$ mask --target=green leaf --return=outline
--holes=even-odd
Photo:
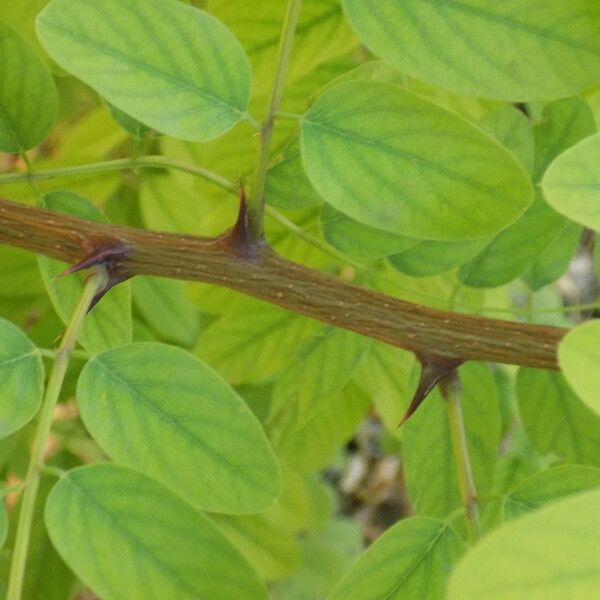
[[[600,533],[600,521],[598,517],[598,507],[600,503],[600,490],[582,493],[551,505],[506,525],[490,534],[460,561],[450,579],[447,599],[454,600],[554,600],[595,598],[600,587],[600,553],[595,551]]]
[[[476,238],[499,231],[517,219],[533,199],[531,182],[515,158],[490,137],[455,114],[392,84],[377,82],[352,81],[340,84],[324,93],[302,119],[302,154],[305,168],[312,184],[328,203],[359,222],[394,233],[425,239],[451,240]]]
[[[245,301],[225,314],[202,333],[195,350],[196,354],[211,365],[226,379],[232,384],[249,383],[258,383],[269,380],[278,372],[292,362],[299,342],[312,334],[319,327],[313,320],[301,318],[289,311],[260,302]]]
[[[15,153],[30,149],[44,140],[52,128],[57,117],[58,105],[58,94],[51,75],[35,51],[16,33],[9,27],[0,21],[0,151]]]
[[[592,0],[507,0],[500,2],[477,0],[423,2],[419,0],[342,0],[346,13],[355,31],[370,50],[403,72],[432,84],[442,86],[461,93],[513,101],[552,99],[575,95],[600,80],[600,46],[596,26],[600,16],[600,7]]]
[[[299,138],[295,137],[293,141],[286,148],[280,160],[270,167],[267,174],[265,197],[269,204],[282,209],[306,208],[320,205],[322,200],[309,181],[305,173],[300,153]]]
[[[352,381],[328,403],[301,427],[286,431],[285,435],[279,438],[275,447],[276,453],[304,474],[328,467],[341,446],[350,440],[365,415],[370,404],[370,398]]]
[[[129,343],[132,337],[131,292],[129,282],[119,284],[104,297],[85,319],[78,341],[90,354],[96,354],[116,346]],[[63,322],[67,323],[81,295],[83,288],[83,279],[77,274],[64,277],[57,277],[71,265],[60,261],[43,256],[38,256],[38,263],[43,280],[55,310]],[[44,195],[42,202],[43,206],[53,211],[100,223],[108,223],[103,214],[85,198],[73,193],[60,191]]]
[[[266,592],[255,574],[239,553],[205,517],[162,486],[140,473],[112,465],[97,465],[75,469],[63,476],[48,497],[45,518],[50,538],[65,561],[94,593],[107,600],[130,600],[134,598],[147,598],[149,593],[156,598],[229,600],[233,598],[253,600],[266,599]]]
[[[286,430],[300,428],[313,418],[344,386],[351,377],[371,343],[370,339],[344,329],[328,327],[312,338],[305,341],[298,351],[293,365],[284,372],[275,383],[268,426],[270,437],[278,441]]]
[[[389,529],[362,554],[357,562],[335,587],[327,600],[380,600],[384,598],[391,600],[414,598],[442,599],[447,576],[464,549],[462,540],[445,522],[423,517],[416,517],[401,521]]]
[[[584,225],[596,231],[600,231],[600,178],[597,167],[600,160],[600,132],[580,142],[556,158],[545,173],[542,183],[542,187],[546,200],[554,209],[576,222]]]
[[[533,475],[519,484],[510,492],[506,495],[503,502],[504,518],[511,519],[522,516],[547,504],[582,491],[600,487],[600,469],[585,466],[573,465],[565,465],[552,468]]]
[[[1,549],[7,537],[8,531],[8,519],[5,506],[3,500],[0,504],[0,547]]]
[[[419,240],[395,234],[363,224],[338,211],[328,204],[323,204],[321,215],[321,225],[323,236],[328,243],[337,248],[349,256],[359,259],[379,259],[408,249],[418,244]]]
[[[482,252],[460,268],[459,277],[464,284],[474,287],[497,287],[517,278],[538,265],[543,266],[544,254],[557,248],[561,251],[558,265],[551,265],[548,274],[542,273],[541,280],[549,279],[566,262],[571,258],[573,254],[564,254],[572,249],[570,244],[560,249],[560,240],[574,236],[571,224],[547,204],[537,189],[534,202],[519,220],[493,238]],[[574,98],[554,102],[545,107],[540,122],[534,127],[535,157],[533,169],[533,181],[539,181],[548,165],[556,156],[596,129],[590,109],[584,101]]]
[[[171,0],[89,0],[84,3],[74,0],[52,0],[37,18],[37,28],[41,43],[57,63],[96,90],[112,104],[144,124],[160,132],[186,140],[205,141],[223,134],[244,116],[249,101],[250,85],[250,67],[243,48],[227,28],[214,17],[199,9]]]
[[[600,417],[579,400],[571,390],[560,373],[522,368],[517,375],[517,391],[521,417],[528,436],[541,454],[551,453],[570,462],[600,466]]]
[[[446,272],[455,267],[463,264],[479,253],[489,242],[489,238],[485,237],[479,239],[442,242],[426,240],[422,241],[403,252],[394,255],[389,258],[391,264],[401,272],[417,277],[428,276]]]
[[[137,276],[131,281],[134,305],[138,311],[155,332],[159,334],[164,340],[187,347],[192,346],[196,340],[199,329],[199,323],[198,314],[193,303],[186,295],[186,283],[162,278]]]
[[[402,428],[402,452],[407,490],[416,510],[420,514],[443,517],[462,505],[456,472],[456,468],[445,402],[436,390]],[[469,453],[471,458],[476,488],[479,494],[485,494],[491,490],[497,461],[501,430],[500,417],[496,399],[497,394],[495,381],[488,366],[481,363],[468,363],[459,370],[463,389],[461,398]]]
[[[207,0],[206,9],[224,22],[231,29],[244,45],[252,65],[253,81],[253,91],[255,95],[264,95],[270,90],[286,8],[286,3],[279,0],[253,0],[252,10],[248,10],[248,4],[242,1],[220,0]],[[303,0],[286,80],[292,82],[303,76],[312,72],[321,64],[347,52],[357,45],[357,41],[344,18],[339,0]]]
[[[600,321],[593,320],[582,324],[569,331],[559,344],[558,353],[559,365],[564,376],[571,387],[590,409],[600,415],[600,391],[598,387],[597,373],[600,366]]]
[[[106,104],[113,118],[123,129],[136,138],[143,138],[150,130],[149,128],[132,117],[111,104]]]
[[[166,485],[196,507],[217,512],[234,513],[256,512],[272,503],[280,493],[281,483],[278,465],[260,425],[245,403],[215,372],[192,355],[181,349],[157,343],[137,343],[118,348],[97,356],[86,364],[79,378],[77,396],[82,420],[94,438],[105,452],[118,463],[143,471]]]
[[[531,123],[525,114],[513,106],[505,105],[488,112],[483,118],[479,120],[478,125],[488,131],[502,144],[510,150],[521,163],[529,174],[533,173],[535,149],[533,133]]]
[[[32,419],[39,409],[42,400],[44,379],[44,370],[41,358],[34,345],[22,331],[10,322],[0,318],[0,395],[0,438],[4,438],[20,429]]]

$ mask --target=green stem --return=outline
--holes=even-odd
[[[452,373],[441,380],[440,389],[446,402],[449,425],[460,490],[467,518],[467,527],[471,543],[477,542],[481,536],[479,520],[479,503],[467,443],[461,401],[460,382],[456,373]]]
[[[25,164],[27,173],[27,179],[30,186],[35,195],[39,198],[42,195],[35,181],[34,175],[34,171],[33,166],[26,152],[27,151],[22,150],[20,154]]]
[[[294,35],[298,21],[302,0],[289,0],[279,45],[277,67],[268,110],[261,127],[260,146],[258,155],[254,181],[251,194],[248,199],[248,210],[250,230],[253,237],[257,239],[262,236],[264,227],[264,196],[271,146],[273,137],[275,117],[279,109],[283,93],[283,88],[293,44]]]
[[[20,600],[22,593],[24,576],[36,500],[40,482],[45,450],[50,432],[54,410],[56,406],[71,355],[90,304],[95,294],[105,285],[106,275],[103,270],[95,273],[88,279],[81,296],[68,324],[56,356],[46,389],[24,485],[25,485],[20,510],[8,584],[7,600]]]

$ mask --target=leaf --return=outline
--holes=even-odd
[[[479,239],[441,242],[437,241],[424,240],[403,252],[389,257],[392,266],[402,272],[416,277],[429,276],[446,272],[455,267],[463,264],[479,253],[489,242],[489,238],[485,237]]]
[[[309,420],[301,427],[288,431],[278,439],[275,449],[278,456],[282,456],[290,464],[303,473],[311,473],[319,469],[326,468],[334,458],[340,447],[350,440],[364,417],[370,404],[370,399],[356,384],[351,381],[340,392]]]
[[[288,311],[259,302],[246,301],[228,311],[219,319],[205,330],[198,341],[195,352],[199,357],[207,362],[232,384],[249,383],[258,383],[268,380],[293,361],[298,343],[318,329],[318,325],[313,321],[298,316]]]
[[[511,519],[522,516],[547,504],[582,491],[600,487],[600,469],[585,466],[573,465],[565,465],[552,468],[533,475],[519,484],[505,496],[503,503],[504,519]]]
[[[600,321],[593,320],[582,324],[569,331],[561,341],[558,348],[558,359],[561,370],[567,382],[588,407],[600,415],[600,395],[597,385],[597,373],[600,362],[599,342],[600,338]]]
[[[304,171],[300,153],[299,138],[295,137],[285,150],[280,160],[270,167],[267,174],[265,198],[270,205],[283,209],[307,208],[320,205],[323,201],[310,183]]]
[[[1,549],[7,537],[8,529],[8,519],[5,506],[3,500],[0,504],[0,547]]]
[[[153,277],[136,276],[131,282],[134,302],[136,308],[146,321],[164,340],[188,347],[193,345],[197,337],[199,329],[199,321],[197,312],[194,305],[186,294],[186,284],[183,282]]]
[[[20,35],[0,21],[0,151],[15,153],[27,150],[37,145],[46,138],[53,126],[57,116],[58,106],[58,94],[51,75],[37,54]]]
[[[600,80],[600,44],[595,26],[600,18],[600,10],[595,2],[588,0],[506,0],[502,2],[490,2],[486,0],[438,1],[406,0],[400,3],[395,0],[343,0],[345,11],[355,31],[370,50],[403,72],[432,84],[465,94],[512,101],[547,100],[575,95]]]
[[[545,173],[542,183],[542,188],[546,199],[553,208],[570,219],[596,231],[600,231],[600,177],[597,171],[597,166],[600,159],[600,132],[583,140],[557,157]]]
[[[404,463],[406,487],[417,513],[439,517],[444,517],[462,504],[459,490],[454,456],[445,403],[438,391],[434,391],[402,428],[402,455]],[[459,370],[463,389],[461,400],[469,453],[471,458],[476,488],[479,494],[485,494],[491,490],[497,461],[501,429],[500,417],[496,398],[497,394],[495,382],[488,366],[480,363],[468,363]]]
[[[86,318],[77,341],[91,354],[102,352],[112,347],[123,345],[131,341],[132,336],[131,293],[129,283],[125,282],[120,284],[109,292]],[[71,265],[60,261],[39,255],[37,258],[41,274],[49,296],[56,311],[63,323],[67,323],[81,295],[83,288],[83,279],[77,275],[57,277]],[[108,222],[103,214],[85,198],[73,193],[60,191],[44,194],[42,202],[43,206],[53,211],[100,223]]]
[[[2,383],[0,387],[0,438],[4,438],[20,429],[30,421],[38,411],[42,401],[44,378],[44,370],[41,358],[34,345],[22,331],[7,320],[0,318],[0,379]]]
[[[252,64],[253,80],[253,91],[255,95],[264,95],[269,91],[272,81],[286,8],[286,3],[279,0],[254,0],[250,12],[246,2],[238,0],[208,0],[206,9],[225,23],[242,42]],[[339,0],[304,0],[300,14],[286,80],[288,84],[313,71],[321,64],[347,52],[357,45],[357,41],[344,19]]]
[[[455,532],[445,522],[423,517],[415,517],[401,521],[389,529],[362,554],[357,562],[336,586],[327,600],[379,600],[385,598],[391,600],[400,600],[406,598],[415,598],[442,599],[447,576],[452,567],[464,550],[463,542]]]
[[[474,287],[497,287],[517,278],[536,266],[539,261],[543,261],[544,254],[568,234],[573,235],[569,222],[556,212],[545,201],[537,189],[533,203],[519,220],[493,238],[483,251],[462,267],[459,273],[460,280],[467,285]],[[584,137],[596,130],[593,117],[587,104],[580,99],[575,98],[553,102],[544,108],[541,121],[534,127],[535,153],[533,172],[534,181],[539,181],[548,165],[553,158]]]
[[[496,232],[516,220],[532,200],[531,184],[524,170],[510,153],[485,134],[461,118],[422,98],[391,84],[379,82],[352,81],[340,84],[324,93],[312,106],[301,121],[303,162],[311,183],[326,201],[342,212],[362,223],[394,233],[425,239],[449,240],[474,238]]]
[[[338,211],[328,204],[323,204],[321,215],[321,225],[323,236],[327,242],[351,257],[362,259],[376,259],[386,257],[392,254],[409,249],[418,244],[419,240],[395,234],[363,224]]]
[[[326,327],[318,334],[304,342],[298,351],[294,363],[278,379],[275,384],[268,426],[270,438],[276,441],[288,430],[300,428],[310,420],[343,388],[354,372],[370,345],[371,340],[348,330],[332,327]]]
[[[88,0],[84,3],[74,0],[52,0],[37,18],[37,31],[43,46],[57,63],[89,85],[115,106],[144,124],[160,132],[187,140],[202,141],[217,137],[227,131],[244,116],[249,101],[250,85],[250,68],[243,48],[227,28],[214,17],[199,9],[171,0]]]
[[[266,599],[266,591],[256,575],[239,553],[205,517],[162,486],[140,473],[112,465],[93,465],[72,470],[61,478],[49,495],[46,507],[45,521],[51,540],[64,560],[93,592],[106,600],[129,600],[133,598],[162,598],[228,600],[232,598],[253,600]]]
[[[535,149],[533,133],[531,123],[525,114],[513,106],[505,105],[488,112],[477,124],[488,131],[502,144],[510,150],[521,163],[529,174],[533,174]]]
[[[521,417],[528,436],[541,454],[551,453],[570,462],[600,466],[600,417],[579,400],[571,390],[560,373],[528,369],[520,369],[516,384]]]
[[[449,600],[563,600],[567,598],[594,598],[600,588],[600,554],[594,551],[600,532],[600,522],[598,518],[598,506],[600,502],[600,491],[594,490],[552,504],[538,511],[508,524],[490,534],[461,560],[451,576],[447,596]]]
[[[215,512],[234,513],[255,512],[271,504],[281,491],[279,467],[259,423],[240,397],[209,367],[184,350],[158,343],[135,343],[99,355],[87,363],[81,373],[77,388],[77,398],[82,420],[101,448],[117,463],[144,471],[183,497],[194,506]]]

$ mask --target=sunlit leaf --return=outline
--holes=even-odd
[[[378,82],[350,81],[328,90],[313,104],[301,122],[303,162],[311,183],[326,201],[342,212],[362,223],[399,234],[426,239],[450,240],[475,238],[498,231],[517,219],[532,200],[532,186],[524,170],[513,156],[488,136],[461,118],[422,98],[391,84]],[[432,136],[435,136],[435,153],[431,152]]]
[[[186,140],[207,140],[223,134],[244,116],[248,104],[250,89],[250,69],[244,50],[232,34],[215,18],[202,10],[171,0],[88,0],[84,3],[74,0],[53,0],[40,14],[37,21],[38,34],[44,47],[56,62],[96,90],[113,105],[153,129]]]
[[[260,425],[245,403],[215,372],[192,355],[178,348],[156,343],[138,343],[118,348],[97,356],[86,364],[79,378],[77,397],[82,419],[97,443],[118,463],[141,470],[160,481],[199,508],[223,513],[242,513],[255,512],[271,504],[279,494],[281,485],[278,465]]]
[[[505,0],[501,2],[478,0],[424,2],[419,0],[342,0],[347,16],[360,39],[375,53],[403,72],[433,84],[466,94],[515,101],[562,98],[576,94],[600,80],[600,43],[596,27],[600,14],[600,7],[592,0]]]
[[[162,486],[138,472],[111,465],[97,465],[73,470],[63,476],[48,497],[45,520],[51,540],[67,564],[97,595],[108,600],[130,600],[134,598],[147,598],[149,593],[156,598],[229,600],[233,598],[252,600],[267,599],[264,587],[242,556],[205,517]]]

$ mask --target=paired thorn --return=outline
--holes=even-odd
[[[58,277],[63,277],[95,266],[99,266],[105,269],[107,277],[105,286],[98,291],[92,300],[88,309],[88,314],[92,309],[112,287],[132,277],[131,273],[123,267],[122,260],[127,257],[132,248],[126,244],[120,243],[116,243],[111,245],[100,247],[81,261],[72,266],[59,275]]]
[[[422,368],[419,383],[412,400],[399,426],[403,425],[415,412],[439,381],[448,375],[455,372],[465,361],[460,359],[428,354],[421,354],[417,353],[416,356],[420,363]]]

